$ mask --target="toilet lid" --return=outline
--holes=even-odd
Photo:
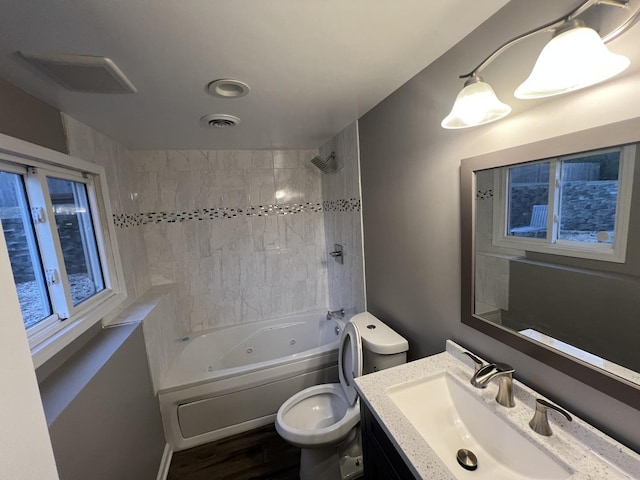
[[[361,338],[358,329],[354,323],[348,322],[345,327],[341,339],[339,351],[339,378],[347,399],[350,405],[354,405],[358,395],[355,386],[354,379],[362,374],[362,347]]]

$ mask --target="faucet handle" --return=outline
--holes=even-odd
[[[530,420],[529,425],[535,432],[545,436],[552,436],[552,431],[548,421],[548,410],[551,409],[556,411],[563,415],[569,422],[573,420],[569,413],[557,406],[543,399],[536,399],[536,410],[532,419]]]
[[[465,351],[462,353],[467,355],[471,358],[474,363],[474,372],[478,372],[484,365],[483,361],[481,360],[473,354],[467,351]]]

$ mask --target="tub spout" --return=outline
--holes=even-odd
[[[330,320],[334,318],[338,318],[343,319],[345,314],[345,312],[344,308],[341,308],[341,309],[333,311],[328,311],[326,317],[327,320]]]

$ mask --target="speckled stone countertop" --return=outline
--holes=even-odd
[[[447,341],[447,352],[357,378],[356,387],[363,402],[367,405],[416,477],[433,480],[452,479],[456,478],[393,402],[387,393],[389,387],[433,376],[445,372],[455,378],[471,392],[488,408],[515,428],[528,440],[560,461],[571,473],[569,480],[588,479],[598,480],[629,479],[640,479],[640,455],[620,444],[572,414],[574,422],[568,422],[559,415],[548,415],[554,434],[549,438],[534,433],[528,425],[535,409],[535,399],[543,397],[514,379],[514,396],[517,405],[513,408],[506,408],[497,404],[495,397],[497,390],[497,382],[491,382],[486,389],[476,389],[468,382],[474,372],[471,360],[462,353],[464,349],[451,341]],[[423,398],[425,408],[428,408],[428,400]]]

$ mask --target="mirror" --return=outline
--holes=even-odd
[[[640,408],[640,357],[636,354],[640,337],[640,217],[640,146],[640,123],[640,119],[596,128],[463,160],[461,166],[462,246],[462,322],[636,408]]]

